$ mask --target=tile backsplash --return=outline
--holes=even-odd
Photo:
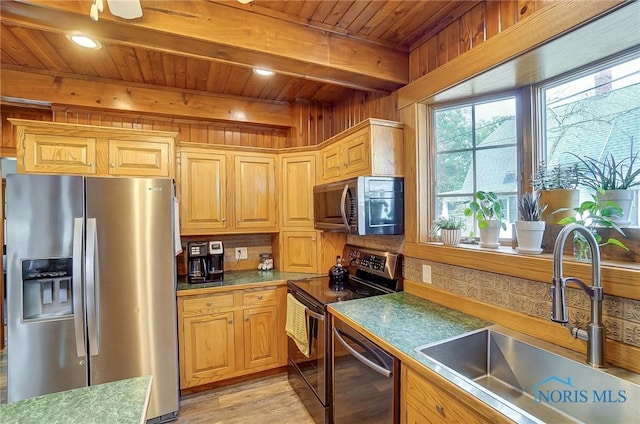
[[[422,281],[422,264],[431,266],[432,286],[461,296],[513,310],[535,317],[549,319],[551,309],[550,284],[513,277],[413,258],[405,257],[403,274],[406,279],[418,282]],[[603,317],[607,338],[640,347],[640,301],[605,295],[603,305]],[[575,326],[585,327],[590,320],[590,300],[583,291],[569,286],[566,291],[567,307],[570,323]]]

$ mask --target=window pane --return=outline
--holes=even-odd
[[[472,112],[472,106],[460,107],[439,110],[435,112],[435,129],[436,151],[446,151],[471,148],[473,137]]]
[[[506,222],[514,222],[517,217],[515,208],[518,189],[517,135],[516,98],[511,97],[462,105],[434,111],[435,159],[435,186],[436,190],[435,215],[448,217],[453,216],[462,216],[474,192],[481,190],[495,192],[499,197],[505,213]],[[467,223],[466,232],[478,234],[476,225],[471,218],[465,218]],[[507,230],[500,233],[502,238],[511,237],[511,226],[507,224]]]
[[[441,194],[449,192],[456,192],[473,193],[473,173],[471,168],[473,159],[472,155],[472,151],[462,151],[464,152],[444,153],[440,153],[436,155],[436,193]]]
[[[617,163],[626,159],[625,163],[629,163],[629,157],[640,151],[640,57],[621,64],[602,66],[585,75],[580,75],[546,87],[542,90],[545,133],[543,142],[546,148],[546,161],[551,166],[561,163],[573,163],[578,160],[570,154],[574,153],[583,158],[588,157],[601,161],[613,157]],[[631,219],[634,226],[638,225],[637,195]],[[590,188],[580,187],[581,193],[581,201],[590,198]],[[640,160],[636,160],[634,168],[640,167]]]

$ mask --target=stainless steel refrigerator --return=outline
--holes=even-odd
[[[82,177],[78,176],[8,175],[7,180],[8,349],[8,401],[12,402],[39,395],[145,375],[153,376],[147,419],[157,422],[174,419],[178,410],[178,376],[175,261],[174,247],[173,183],[171,179]]]

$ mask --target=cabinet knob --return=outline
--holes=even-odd
[[[246,321],[248,322],[249,321],[249,317],[246,317],[245,320]]]
[[[212,305],[212,301],[208,301],[206,304],[207,306],[211,306]]]
[[[262,300],[263,299],[263,295],[258,295],[257,298],[258,300]]]
[[[228,323],[228,324],[232,325],[230,324],[233,324],[233,320],[229,320]]]
[[[93,163],[92,162],[88,162],[88,166],[91,167],[93,166]]]
[[[443,416],[445,415],[444,413],[444,409],[442,405],[436,405],[436,409],[439,414]]]
[[[226,218],[222,218],[222,222],[226,222]]]
[[[110,167],[113,168],[115,168],[115,164],[114,163],[110,163]]]

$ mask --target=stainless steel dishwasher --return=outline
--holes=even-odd
[[[390,424],[399,422],[399,360],[348,325],[332,316],[332,337],[333,337],[331,362],[333,390],[333,400],[332,404],[334,423],[341,424],[365,423],[370,424]]]

